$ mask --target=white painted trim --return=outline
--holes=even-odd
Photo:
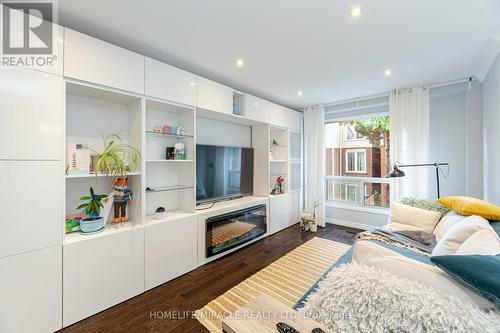
[[[326,207],[342,209],[357,211],[370,213],[388,216],[390,215],[390,209],[388,208],[376,207],[370,207],[354,205],[347,204],[334,202],[332,201],[326,201],[325,206]]]
[[[336,219],[330,218],[326,218],[326,223],[337,225],[354,228],[356,229],[367,230],[370,226],[368,225],[352,222]]]

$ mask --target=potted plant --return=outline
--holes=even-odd
[[[321,205],[322,199],[322,197],[314,202],[313,211],[311,214],[309,211],[303,211],[302,215],[301,213],[300,227],[302,231],[306,231],[310,230],[312,232],[317,232],[316,213],[317,208]]]
[[[90,157],[92,158],[93,170],[96,174],[103,174],[117,176],[125,176],[127,172],[136,170],[140,163],[140,152],[134,147],[130,145],[122,143],[121,137],[116,133],[106,136],[102,135],[104,150],[100,153],[91,149],[95,153]]]
[[[106,223],[103,217],[100,216],[100,210],[104,207],[102,203],[103,199],[107,200],[108,195],[104,194],[95,194],[94,189],[90,186],[90,195],[81,197],[80,200],[88,202],[83,203],[76,208],[84,210],[82,211],[90,217],[85,218],[80,221],[80,231],[83,233],[93,233],[100,232],[104,227]]]

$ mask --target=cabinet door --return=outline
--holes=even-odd
[[[230,114],[232,114],[233,98],[233,89],[218,83],[198,76],[197,79],[197,107],[209,110],[214,111]]]
[[[63,79],[55,75],[47,74],[37,71],[21,69],[10,69],[2,68],[0,72],[0,99],[1,103],[0,118],[0,159],[61,160],[63,155],[63,140],[62,135],[64,106],[64,86]]]
[[[144,56],[80,33],[67,28],[65,29],[64,70],[64,75],[67,77],[133,92],[143,94],[144,92]]]
[[[31,251],[51,246],[60,245],[62,241],[63,212],[62,201],[62,177],[63,173],[61,161],[0,161],[0,183],[2,187],[0,194],[0,201],[2,205],[2,217],[0,221],[0,257]]]
[[[269,220],[270,228],[270,234],[272,234],[282,230],[290,226],[292,218],[291,208],[290,210],[291,204],[290,196],[287,192],[285,194],[273,196],[270,197],[270,222]]]
[[[291,215],[289,223],[289,225],[292,225],[297,223],[300,222],[300,216],[302,208],[302,192],[300,191],[290,192],[291,208]]]
[[[145,232],[145,280],[146,290],[153,288],[192,270],[197,267],[197,218],[194,216],[153,225],[146,227]]]
[[[61,246],[57,246],[0,259],[0,332],[7,333],[54,332],[62,328],[62,253]]]
[[[146,90],[145,94],[149,96],[155,97],[171,101],[194,106],[196,103],[196,75],[160,62],[150,58],[146,58],[145,66],[146,74]]]
[[[271,104],[271,112],[270,121],[272,125],[284,127],[291,129],[300,130],[302,129],[302,113],[287,108],[276,104]]]
[[[117,304],[139,294],[144,291],[144,229],[140,228],[118,232],[113,234],[101,236],[63,245],[63,302],[64,306],[63,325],[67,326]]]
[[[265,123],[270,123],[270,115],[271,103],[267,101],[257,97],[246,94],[246,117],[249,119],[259,121]]]

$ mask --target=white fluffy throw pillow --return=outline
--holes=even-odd
[[[401,278],[382,270],[378,270],[365,265],[347,264],[334,269],[320,284],[317,292],[309,296],[305,307],[301,310],[310,318],[317,320],[336,332],[497,332],[500,328],[500,315],[496,312],[484,313],[475,305],[463,301],[450,294],[440,295],[432,288],[416,282]]]
[[[449,229],[467,217],[462,215],[461,215],[453,211],[450,211],[444,215],[436,226],[433,232],[436,237],[438,241],[442,238],[448,229]]]
[[[458,223],[457,223],[447,230],[442,238],[438,242],[432,252],[432,256],[449,255],[454,255],[463,243],[471,236],[478,231],[485,229],[490,229],[493,233],[494,231],[487,220],[481,217],[472,215],[466,218]]]
[[[414,207],[398,203],[391,203],[391,216],[390,223],[385,228],[390,231],[413,230],[420,230],[431,234],[442,215],[438,212],[432,211]]]
[[[494,231],[486,229],[479,231],[475,233],[466,240],[459,248],[456,253],[456,255],[495,255],[500,254],[500,244],[498,236]]]

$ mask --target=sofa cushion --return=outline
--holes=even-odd
[[[408,258],[386,248],[369,241],[359,241],[354,245],[353,260],[354,263],[363,264],[387,271],[400,277],[412,280],[434,287],[442,293],[450,293],[465,301],[470,301],[476,304],[483,309],[491,309],[496,307],[486,299],[458,283],[439,268],[431,264],[427,264]]]
[[[438,202],[450,209],[462,215],[470,216],[471,215],[475,215],[480,216],[486,219],[493,220],[500,220],[500,207],[482,200],[474,198],[469,197],[457,196],[451,196],[447,197],[438,199]]]
[[[455,255],[453,256],[440,256],[432,257],[431,261],[448,273],[458,282],[500,305],[500,280],[497,275],[500,271],[500,255],[490,256],[492,255]]]
[[[472,255],[476,254],[481,255],[493,255],[500,254],[500,244],[498,235],[492,230],[485,229],[479,231],[475,233],[466,240],[459,248],[455,254],[458,255]]]
[[[476,232],[485,229],[493,230],[491,226],[490,226],[488,221],[481,217],[477,216],[470,216],[449,228],[438,242],[432,252],[432,256],[447,255],[451,255],[455,254],[461,245],[471,236]]]
[[[462,215],[461,215],[453,211],[450,211],[442,217],[436,226],[433,232],[435,234],[436,238],[438,241],[444,236],[445,232],[457,223],[465,219],[467,217]]]
[[[436,225],[441,217],[441,213],[424,209],[412,207],[404,204],[396,203],[391,203],[391,214],[390,223],[384,227],[390,231],[413,230],[413,231],[420,230],[425,232],[432,233]]]
[[[449,209],[442,205],[438,202],[432,200],[424,199],[408,198],[404,198],[399,201],[399,203],[407,205],[414,207],[432,211],[438,212],[443,216],[450,211]]]

